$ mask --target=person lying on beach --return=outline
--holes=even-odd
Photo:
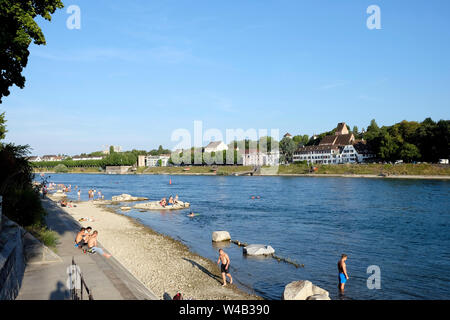
[[[106,258],[110,258],[111,256],[111,255],[105,252],[101,248],[97,247],[97,240],[98,232],[96,229],[91,236],[89,238],[88,243],[88,247],[91,252],[98,253],[106,257]]]
[[[219,258],[217,262],[218,265],[221,261],[221,272],[223,281],[223,285],[221,286],[226,286],[226,277],[227,275],[230,279],[230,285],[233,282],[232,277],[229,272],[230,260],[229,256],[222,250],[224,249],[219,249]]]
[[[61,203],[61,207],[67,207],[67,203],[68,204],[66,200],[61,200],[60,205]]]

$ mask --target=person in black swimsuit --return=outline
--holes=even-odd
[[[230,283],[231,285],[233,281],[232,277],[229,272],[230,260],[229,256],[221,249],[219,251],[219,258],[217,262],[217,264],[222,263],[221,266],[221,270],[223,282],[223,285],[221,286],[226,286],[226,276],[230,278]]]

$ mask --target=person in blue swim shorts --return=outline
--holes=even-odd
[[[346,265],[346,261],[348,257],[346,254],[342,254],[341,258],[338,263],[339,281],[339,289],[343,294],[345,284],[349,278],[347,272]]]

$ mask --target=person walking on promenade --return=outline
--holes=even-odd
[[[229,256],[221,249],[219,249],[219,257],[217,263],[218,265],[221,261],[221,272],[222,276],[223,284],[222,286],[226,286],[226,277],[227,275],[230,279],[230,284],[234,283],[232,277],[229,272],[230,260]]]
[[[343,293],[345,284],[349,278],[347,272],[346,265],[346,261],[348,257],[346,254],[342,254],[341,259],[339,260],[337,266],[338,264],[339,280],[339,289],[341,293]]]

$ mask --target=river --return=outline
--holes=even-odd
[[[450,181],[422,180],[316,177],[261,177],[138,175],[70,174],[50,174],[50,181],[80,187],[82,191],[82,200],[87,200],[87,191],[91,188],[102,191],[106,199],[122,193],[147,197],[154,201],[178,193],[180,200],[191,202],[191,210],[198,214],[195,218],[186,217],[190,210],[167,212],[142,212],[135,210],[121,212],[158,231],[184,243],[193,251],[212,260],[217,261],[217,247],[211,243],[211,233],[216,230],[228,230],[232,238],[243,242],[270,245],[276,250],[276,254],[296,261],[305,266],[298,268],[271,258],[248,258],[242,254],[242,248],[230,243],[223,248],[231,258],[231,273],[240,288],[268,299],[280,299],[285,285],[294,280],[306,279],[329,291],[331,299],[450,299]],[[349,276],[344,297],[337,293],[337,262],[343,252],[348,255],[347,265]],[[369,266],[379,266],[381,289],[369,289],[367,283]],[[72,191],[69,197],[76,199],[76,193]]]

